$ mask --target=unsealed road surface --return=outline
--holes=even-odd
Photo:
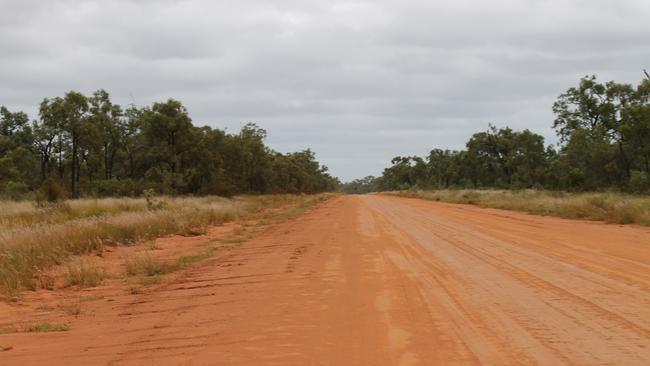
[[[96,308],[93,315],[73,324],[72,330],[62,333],[0,335],[0,344],[11,343],[12,351],[0,353],[1,365],[337,365],[650,365],[650,233],[649,229],[533,216],[518,213],[392,197],[371,195],[338,197],[293,220],[277,226],[233,251],[206,261],[189,270],[182,278],[149,294],[122,297]]]

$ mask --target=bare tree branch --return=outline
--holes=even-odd
[[[650,74],[644,69],[643,71],[647,79],[650,80]]]

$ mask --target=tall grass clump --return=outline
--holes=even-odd
[[[574,219],[601,220],[609,223],[624,224],[634,224],[650,226],[650,197],[609,192],[601,193],[575,193],[535,190],[521,190],[517,191],[501,190],[437,190],[433,191],[415,190],[413,191],[385,192],[387,194],[452,203],[471,204],[484,207],[520,211],[534,214]]]
[[[87,261],[79,260],[68,263],[65,274],[65,282],[67,286],[95,287],[101,284],[105,276],[104,270]]]
[[[63,264],[71,256],[101,250],[104,245],[127,245],[141,241],[174,234],[193,235],[204,232],[206,227],[234,220],[258,212],[263,209],[278,207],[289,204],[296,205],[308,201],[321,200],[320,196],[275,195],[271,196],[244,196],[231,198],[215,197],[153,197],[149,192],[147,198],[138,199],[126,198],[84,199],[53,203],[45,205],[36,205],[32,202],[0,202],[0,293],[10,299],[23,289],[35,289],[39,287],[37,272],[53,265]],[[80,285],[88,285],[70,275],[71,282]]]
[[[128,258],[126,261],[126,273],[130,276],[142,275],[149,276],[157,276],[166,274],[174,271],[178,268],[175,265],[158,260],[147,254],[147,255],[140,256],[133,258]]]

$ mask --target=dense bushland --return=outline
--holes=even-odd
[[[266,131],[253,124],[247,124],[238,133],[230,134],[218,129],[194,126],[182,103],[172,99],[143,108],[132,106],[124,109],[110,100],[108,93],[100,89],[89,97],[77,92],[70,92],[61,97],[44,99],[40,106],[38,120],[31,121],[24,112],[12,112],[4,107],[0,107],[0,196],[7,198],[37,198],[44,201],[50,201],[87,196],[129,196],[138,195],[148,188],[162,194],[209,194],[228,195],[246,193],[315,193],[334,189],[338,182],[327,173],[327,168],[317,163],[313,152],[309,150],[285,154],[275,152],[265,145]]]
[[[344,184],[341,189],[350,193],[358,193],[412,189],[483,188],[521,189],[526,188],[543,188],[551,190],[584,191],[597,191],[610,190],[635,193],[647,193],[650,189],[650,80],[644,80],[636,87],[615,82],[599,83],[594,76],[583,78],[578,86],[570,88],[558,98],[552,107],[556,117],[553,125],[560,139],[558,146],[546,146],[543,137],[528,130],[519,131],[491,126],[487,131],[475,133],[466,144],[466,149],[458,151],[434,149],[426,157],[412,156],[399,156],[394,158],[390,167],[384,170],[380,178],[369,177]]]

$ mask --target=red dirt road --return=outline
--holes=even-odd
[[[323,204],[296,219],[280,224],[240,247],[195,266],[177,280],[145,295],[113,297],[94,306],[93,315],[74,321],[71,331],[59,333],[0,335],[0,343],[14,348],[0,354],[0,365],[476,365],[650,365],[650,229],[531,216],[519,213],[374,195],[338,197]]]

